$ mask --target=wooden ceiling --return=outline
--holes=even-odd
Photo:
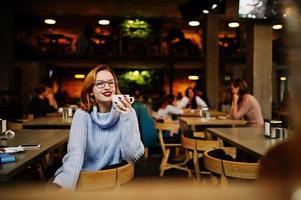
[[[31,14],[49,16],[65,16],[67,15],[72,16],[76,15],[85,16],[114,16],[118,17],[131,16],[138,16],[156,18],[162,17],[165,18],[181,18],[180,14],[177,7],[181,3],[186,1],[184,0],[16,0],[15,9],[16,13],[21,14]]]
[[[54,16],[58,17],[61,16],[97,16],[120,17],[132,17],[160,18],[162,19],[166,18],[183,19],[178,9],[179,4],[189,1],[190,0],[15,0],[14,2],[16,14],[25,15],[36,15],[49,17]],[[222,16],[222,20],[237,20],[238,0],[226,0],[226,14]],[[274,0],[274,8],[277,12],[280,8],[282,11],[289,0]],[[300,0],[293,0],[296,2],[300,3]],[[208,0],[199,0],[203,2]]]

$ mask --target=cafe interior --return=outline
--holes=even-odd
[[[61,194],[63,198],[157,198],[202,197],[206,199],[301,199],[301,140],[299,135],[301,120],[300,88],[301,5],[298,0],[113,0],[75,0],[71,1],[63,0],[5,0],[0,2],[1,17],[0,52],[1,71],[0,78],[0,197],[11,199],[20,199],[24,197],[49,199]],[[96,123],[95,115],[104,120],[111,120],[112,116],[118,116],[113,130]],[[112,79],[102,79],[107,71]],[[104,105],[108,106],[106,112],[102,109]],[[98,71],[91,73],[98,66]],[[95,92],[107,90],[100,94]],[[15,192],[23,190],[22,194]]]

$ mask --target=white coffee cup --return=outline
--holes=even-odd
[[[124,99],[125,97],[123,96],[129,97],[131,105],[134,101],[134,97],[130,97],[130,95],[124,94],[126,95],[121,94],[123,95],[113,95],[112,99],[113,105],[113,107],[116,107],[116,104],[113,102],[118,102],[121,100],[119,99]]]

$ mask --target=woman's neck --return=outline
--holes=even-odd
[[[112,104],[112,102],[97,102],[99,112],[104,113],[110,112]]]

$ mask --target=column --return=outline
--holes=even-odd
[[[272,57],[272,41],[273,31],[271,25],[257,24],[253,24],[248,27],[247,38],[247,81],[250,87],[251,91],[258,101],[261,107],[263,116],[264,118],[269,119],[272,117]]]
[[[0,34],[0,66],[1,70],[0,77],[0,90],[10,90],[10,81],[11,71],[13,64],[14,60],[13,49],[14,32],[13,25],[14,27],[13,20],[13,1],[0,1],[0,10],[2,14],[2,16],[0,19],[0,25],[1,29]]]
[[[206,91],[209,101],[211,107],[218,108],[219,92],[219,48],[218,44],[219,24],[219,15],[217,14],[212,14],[214,13],[208,15],[206,19],[205,42],[205,53],[206,75]]]

